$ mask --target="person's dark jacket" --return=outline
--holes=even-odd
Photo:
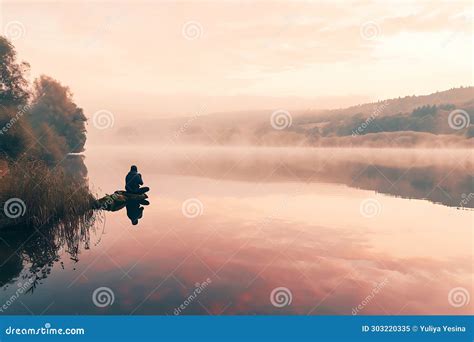
[[[143,185],[143,181],[141,175],[141,174],[136,171],[130,171],[127,175],[125,179],[126,184],[125,187],[126,191],[129,192],[133,193],[137,193],[141,185]]]

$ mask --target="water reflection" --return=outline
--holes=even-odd
[[[88,216],[53,224],[43,227],[39,230],[33,232],[27,229],[10,230],[2,232],[0,236],[0,287],[20,278],[25,279],[32,279],[33,288],[49,275],[54,264],[60,260],[63,251],[67,253],[72,261],[78,262],[81,249],[89,249],[90,245],[90,228],[94,226],[95,217],[91,211]]]
[[[165,150],[160,157],[159,166],[147,165],[161,173],[199,176],[215,179],[239,180],[258,183],[284,182],[286,181],[335,183],[344,184],[352,187],[410,199],[422,199],[452,207],[474,208],[474,167],[474,156],[471,150],[449,150],[439,151],[435,150],[361,149],[293,149],[277,148],[273,149],[237,148],[175,148]]]
[[[35,227],[25,224],[10,226],[0,231],[0,286],[3,287],[20,279],[27,280],[31,284],[30,291],[40,284],[49,275],[54,264],[59,261],[64,251],[73,261],[78,262],[81,249],[89,249],[91,228],[93,230],[99,217],[91,210],[73,215],[68,215],[60,220],[53,220],[39,227]],[[80,186],[87,187],[87,170],[82,156],[71,155],[63,163],[63,170]]]
[[[94,205],[96,209],[109,211],[113,212],[120,211],[124,208],[126,208],[126,213],[132,224],[133,225],[137,225],[139,220],[143,217],[144,206],[146,206],[150,204],[148,200],[147,201],[148,195],[145,193],[141,194],[131,193],[121,190],[119,190],[110,195],[107,195],[97,200]]]
[[[137,225],[139,220],[143,217],[144,206],[149,204],[150,203],[146,200],[128,200],[126,204],[126,209],[127,215],[133,225]]]
[[[96,227],[77,223],[68,229],[55,227],[32,237],[15,234],[0,238],[1,283],[5,291],[0,299],[8,298],[13,287],[8,285],[28,274],[45,283],[31,296],[22,296],[21,301],[37,314],[47,309],[49,314],[173,314],[195,290],[197,285],[210,278],[209,286],[179,314],[349,314],[381,283],[384,289],[358,314],[470,314],[472,307],[454,308],[447,300],[448,292],[455,287],[472,288],[472,211],[454,210],[463,193],[472,193],[472,163],[459,152],[448,154],[427,152],[427,157],[411,156],[409,150],[396,154],[386,151],[383,158],[364,153],[329,151],[326,156],[319,152],[230,150],[209,149],[205,154],[201,149],[160,153],[154,161],[149,150],[142,157],[132,154],[146,173],[151,189],[159,189],[150,195],[150,202],[159,204],[144,209],[148,201],[124,202],[105,215],[107,222],[94,243]],[[87,158],[90,176],[96,186],[112,189],[123,182],[121,168],[130,164],[126,153],[108,153],[108,162],[102,163],[104,152],[99,150]],[[97,308],[90,299],[94,290],[106,286],[115,293],[114,305]],[[292,305],[277,309],[270,301],[271,292],[280,286],[290,289],[293,296]],[[360,215],[360,202],[369,197],[376,197],[383,209],[374,219]],[[186,199],[198,197],[203,205],[202,215],[190,218],[183,215],[182,205]],[[7,313],[28,313],[22,305],[15,303]],[[424,201],[409,201],[394,197],[428,199]],[[141,229],[129,229],[136,222]],[[372,190],[392,196],[374,194]]]

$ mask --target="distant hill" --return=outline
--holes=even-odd
[[[288,112],[284,110],[251,111],[204,114],[206,110],[189,117],[158,119],[151,119],[140,126],[139,133],[133,126],[123,126],[113,132],[118,137],[138,137],[142,140],[157,141],[182,144],[225,144],[279,146],[285,145],[322,146],[413,146],[417,145],[428,146],[454,146],[465,147],[473,145],[474,127],[474,87],[461,87],[422,96],[409,96],[353,106],[347,108],[332,110],[320,110],[310,109]]]
[[[467,104],[473,105],[474,99],[474,87],[463,87],[459,88],[455,88],[427,95],[415,96],[416,95],[388,99],[370,103],[362,104],[341,109],[322,111],[316,114],[327,118],[331,117],[350,116],[359,113],[364,113],[368,115],[372,114],[374,107],[380,106],[381,103],[386,103],[387,107],[382,111],[381,115],[390,115],[411,112],[416,108],[426,105],[440,105],[450,103],[461,107]],[[307,113],[306,116],[311,116],[312,113]]]
[[[435,134],[460,135],[471,138],[474,133],[472,126],[474,115],[474,87],[458,88],[423,96],[409,96],[402,98],[392,99],[350,107],[345,109],[326,111],[314,115],[306,114],[298,117],[294,125],[293,129],[297,130],[299,128],[305,131],[307,135],[313,138],[320,137],[347,136],[358,136],[376,133],[393,132],[423,132]]]

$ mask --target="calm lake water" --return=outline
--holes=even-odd
[[[90,187],[100,196],[123,188],[124,177],[132,163],[138,165],[146,185],[151,187],[149,205],[145,207],[138,225],[132,225],[125,209],[107,213],[91,232],[87,243],[81,243],[75,252],[59,240],[46,242],[58,250],[41,280],[27,294],[15,295],[28,280],[28,266],[43,250],[42,243],[30,239],[27,249],[22,238],[1,239],[2,288],[0,303],[10,302],[2,314],[268,314],[473,314],[472,302],[457,306],[452,291],[461,288],[473,295],[473,240],[474,172],[472,151],[462,150],[416,150],[174,147],[88,146],[85,157]],[[106,288],[98,306],[96,294]]]

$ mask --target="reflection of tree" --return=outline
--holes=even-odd
[[[17,278],[21,273],[23,269],[23,259],[20,253],[16,251],[17,247],[21,244],[11,240],[10,238],[4,235],[0,237],[0,286],[3,286],[8,283],[13,279]]]
[[[20,276],[24,278],[33,279],[31,291],[48,276],[55,262],[59,261],[62,251],[66,252],[72,260],[78,261],[79,255],[82,249],[88,249],[90,242],[90,232],[94,227],[98,218],[97,213],[91,210],[85,211],[81,210],[76,213],[71,213],[58,219],[54,219],[39,227],[24,223],[9,228],[0,232],[0,286],[4,286]],[[82,180],[82,186],[87,187],[86,175],[87,170],[80,156],[68,158],[65,162],[64,168],[69,175],[74,177],[75,181]]]
[[[409,169],[390,167],[386,167],[378,165],[363,166],[359,165],[360,174],[354,182],[353,186],[363,189],[374,190],[381,193],[407,198],[422,199],[426,199],[432,202],[454,207],[459,207],[464,195],[474,192],[474,177],[467,172],[463,167],[456,167],[414,167]],[[474,203],[467,203],[466,207],[474,208]],[[450,177],[445,176],[452,172]]]
[[[368,190],[405,198],[423,199],[453,207],[461,207],[474,208],[474,200],[464,200],[469,194],[474,193],[474,178],[471,165],[453,164],[448,161],[442,163],[417,165],[415,161],[411,163],[402,162],[389,164],[385,161],[372,161],[364,162],[362,158],[350,158],[342,159],[331,156],[330,149],[327,153],[305,155],[285,156],[284,160],[276,156],[256,156],[252,159],[248,156],[244,162],[235,163],[237,157],[233,156],[216,155],[190,163],[184,160],[180,160],[166,168],[166,164],[161,166],[163,171],[172,173],[176,170],[192,175],[201,174],[201,170],[206,170],[206,176],[211,178],[258,181],[285,181],[298,180],[310,182],[321,182],[345,184],[352,187]],[[372,153],[384,153],[379,150]]]

